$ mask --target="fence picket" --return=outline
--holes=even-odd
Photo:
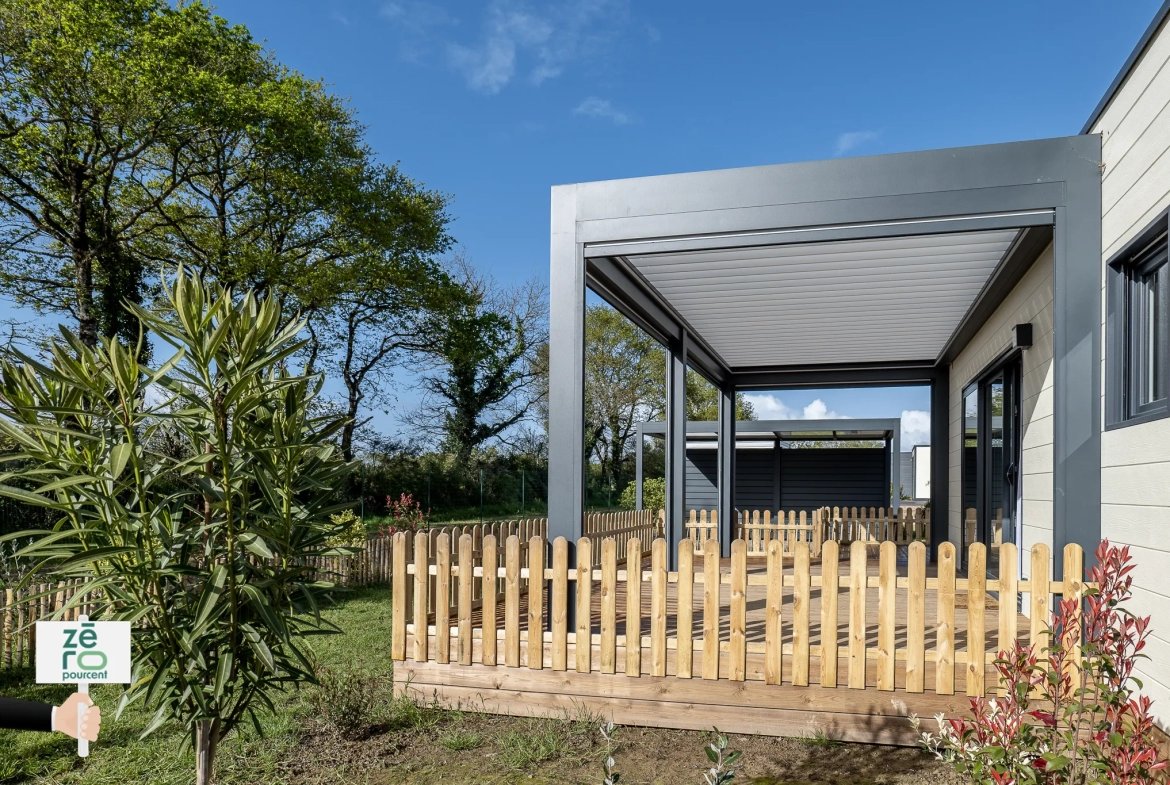
[[[926,584],[926,545],[921,542],[914,542],[908,548],[907,636],[906,677],[906,691],[916,693],[923,693],[925,682],[925,606]]]
[[[810,647],[811,563],[811,552],[809,542],[796,542],[794,560],[793,626],[792,684],[799,686],[809,686]]]
[[[878,628],[877,669],[877,689],[887,691],[895,690],[895,649],[896,621],[897,547],[893,541],[887,539],[881,543],[879,553]]]
[[[1063,573],[1064,589],[1063,596],[1065,600],[1075,598],[1079,600],[1083,597],[1083,566],[1084,552],[1078,544],[1068,543],[1063,550]],[[1069,618],[1069,626],[1076,630],[1071,634],[1070,656],[1066,661],[1068,674],[1075,678],[1073,683],[1077,683],[1076,677],[1080,667],[1083,621],[1081,608],[1083,603],[1078,602]]]
[[[954,695],[954,613],[956,577],[955,548],[952,543],[946,542],[940,544],[938,549],[936,635],[936,693],[946,695]]]
[[[641,606],[642,591],[641,544],[637,538],[630,538],[626,544],[626,675],[632,677],[641,676],[641,623],[642,619]]]
[[[987,548],[983,543],[975,542],[968,548],[967,641],[966,695],[971,696],[982,696],[985,691],[985,626],[986,590],[986,566]]]
[[[544,538],[535,534],[529,541],[528,626],[527,667],[535,670],[543,669],[544,651],[543,633],[544,629],[544,569],[545,551]]]
[[[782,635],[783,577],[783,543],[779,540],[772,540],[768,543],[767,556],[767,584],[765,606],[765,644],[764,677],[765,683],[777,685],[782,682]]]
[[[435,600],[436,660],[441,664],[449,663],[450,655],[451,543],[450,534],[445,531],[436,538],[436,551]]]
[[[416,537],[415,548],[414,639],[414,661],[425,662],[429,659],[428,642],[428,608],[429,604],[428,591],[430,581],[428,551],[430,544],[429,537]]]
[[[719,542],[709,538],[704,544],[704,590],[702,679],[718,679],[719,665],[719,637],[720,557]]]
[[[497,629],[498,565],[498,539],[493,533],[483,536],[481,561],[483,569],[481,614],[482,622],[481,660],[484,665],[493,666],[497,665],[497,648],[498,644]]]
[[[392,593],[392,659],[397,660],[404,660],[406,656],[406,592],[407,578],[405,540],[409,536],[405,531],[394,534],[393,558],[394,562]]]
[[[602,541],[601,556],[601,626],[600,671],[604,674],[616,674],[616,601],[617,559],[616,542],[611,538],[607,538]]]
[[[463,665],[472,665],[473,648],[472,617],[473,581],[473,538],[468,532],[459,538],[458,575],[458,662]]]
[[[1046,668],[1047,664],[1046,652],[1050,644],[1048,631],[1049,617],[1049,572],[1051,563],[1049,547],[1043,543],[1037,543],[1032,547],[1031,556],[1029,616],[1030,620],[1030,642],[1039,658],[1040,668]]]
[[[1016,545],[1007,541],[999,546],[999,612],[997,650],[1006,652],[1010,650],[1017,637],[1018,589],[1017,577],[1018,553]],[[1000,695],[1006,695],[1006,682],[1002,677],[998,677],[998,691]]]
[[[664,539],[658,538],[652,542],[651,571],[651,664],[650,671],[652,676],[662,677],[666,676],[667,655],[667,544]]]
[[[849,619],[849,662],[848,687],[856,689],[864,689],[866,685],[866,606],[867,582],[867,550],[864,542],[856,541],[850,547],[850,573],[849,580],[850,596]]]
[[[520,591],[522,554],[519,535],[511,534],[506,541],[505,608],[505,663],[507,667],[520,667]]]
[[[592,650],[592,631],[591,608],[592,582],[592,541],[585,537],[578,539],[577,548],[575,662],[577,673],[590,673],[592,666],[591,656]]]
[[[838,609],[839,587],[839,543],[834,540],[828,540],[822,546],[821,626],[820,631],[822,654],[820,664],[820,684],[824,687],[836,687],[838,678]]]
[[[676,677],[681,678],[693,678],[693,623],[694,543],[690,540],[682,540],[678,545],[678,572],[676,618],[677,635],[676,644]]]
[[[737,540],[732,543],[731,552],[731,581],[729,619],[729,679],[733,681],[744,681],[746,677],[746,634],[747,614],[746,603],[747,581],[747,544],[741,540]]]

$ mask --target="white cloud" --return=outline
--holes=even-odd
[[[834,156],[841,156],[862,145],[879,137],[882,132],[869,130],[871,131],[859,131],[842,133],[838,136]]]
[[[845,415],[841,415],[834,411],[830,411],[824,401],[819,398],[806,405],[803,409],[790,407],[774,394],[745,394],[744,398],[751,404],[755,412],[757,419],[796,420],[825,419],[850,419]]]
[[[625,19],[628,0],[568,0],[544,4],[530,4],[522,0],[493,0],[486,4],[476,39],[457,41],[442,28],[455,28],[461,23],[441,6],[424,0],[391,0],[382,6],[380,14],[393,25],[400,37],[400,54],[407,59],[417,60],[436,47],[444,54],[447,64],[461,73],[470,88],[489,95],[498,93],[519,75],[536,85],[560,75],[570,62],[599,56]]]
[[[628,114],[615,108],[609,100],[605,100],[595,97],[588,97],[573,110],[574,114],[587,116],[609,120],[616,125],[627,125],[631,120]]]
[[[390,23],[399,36],[399,56],[406,60],[418,62],[423,58],[434,45],[437,30],[459,24],[458,20],[450,15],[442,6],[423,0],[393,0],[381,6],[380,15]]]
[[[930,412],[917,410],[904,410],[901,414],[901,449],[908,452],[913,446],[922,444],[929,445],[931,441],[930,424]]]

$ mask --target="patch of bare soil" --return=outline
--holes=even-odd
[[[607,749],[598,729],[600,722],[592,719],[510,718],[471,712],[441,712],[408,727],[371,726],[353,738],[344,738],[333,726],[312,719],[306,723],[303,738],[282,773],[294,785],[320,785],[343,782],[376,785],[443,785],[524,783],[530,785],[561,783],[597,785],[602,781],[601,764]],[[735,781],[760,785],[958,785],[965,781],[943,764],[916,749],[802,739],[730,735],[731,748],[744,751]],[[634,785],[700,785],[707,764],[703,748],[712,738],[711,733],[621,727],[612,753],[622,782]]]

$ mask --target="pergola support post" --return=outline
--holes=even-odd
[[[931,537],[930,558],[937,561],[938,546],[949,539],[949,521],[948,514],[949,492],[950,424],[951,410],[949,397],[950,379],[949,364],[935,367],[931,385],[931,445],[930,470]]]
[[[666,504],[666,538],[668,542],[668,559],[672,570],[677,568],[677,545],[684,537],[686,506],[685,491],[686,463],[686,371],[687,339],[685,331],[680,339],[669,347],[667,378],[666,414],[667,430],[665,464]]]
[[[584,411],[585,301],[586,285],[584,248],[576,239],[577,194],[574,185],[553,188],[550,255],[549,400],[549,445],[548,488],[557,490],[548,496],[548,538],[550,543],[558,536],[564,536],[570,545],[570,559],[575,561],[575,544],[582,534],[584,510],[585,466]],[[567,608],[569,629],[575,626],[575,582],[570,582]]]
[[[639,422],[636,429],[635,462],[635,509],[639,511],[643,510],[644,506],[643,492],[644,450],[644,443],[643,424]]]
[[[719,537],[723,557],[729,557],[732,538],[734,534],[735,509],[734,500],[736,449],[736,417],[735,404],[736,396],[734,387],[726,385],[720,388],[718,442],[718,499]]]

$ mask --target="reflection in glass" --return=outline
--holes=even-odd
[[[963,503],[962,548],[961,552],[964,562],[969,545],[978,539],[977,523],[978,463],[978,423],[979,417],[978,388],[971,388],[964,397],[964,417],[962,455],[962,475],[961,482]]]

